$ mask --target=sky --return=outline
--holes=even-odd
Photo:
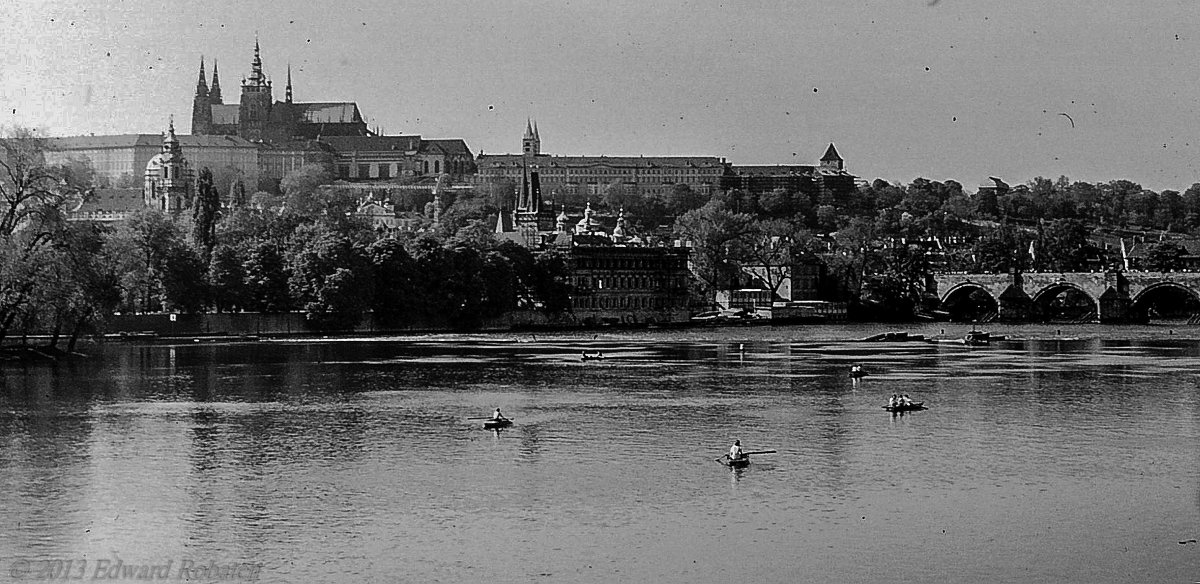
[[[0,126],[33,126],[53,135],[160,133],[173,115],[178,133],[188,133],[200,58],[219,64],[225,103],[236,101],[240,79],[248,73],[257,34],[266,71],[281,98],[289,62],[296,101],[355,101],[370,125],[388,134],[419,134],[427,138],[463,138],[474,153],[518,153],[527,118],[538,122],[543,152],[566,155],[687,155],[723,157],[736,164],[815,164],[831,141],[845,159],[848,171],[870,181],[957,180],[971,191],[994,175],[1016,185],[1038,176],[1095,182],[1129,179],[1151,190],[1183,190],[1200,180],[1200,7],[1192,0],[753,0],[697,2],[674,0],[415,2],[396,0],[162,2],[158,0],[9,0],[0,27]]]

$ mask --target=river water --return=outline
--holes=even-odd
[[[1196,582],[1200,576],[1200,327],[1029,327],[991,330],[1011,337],[983,348],[949,344],[848,342],[887,329],[851,326],[713,329],[624,333],[285,340],[250,343],[113,344],[93,350],[92,358],[61,365],[5,366],[0,374],[0,581],[132,579],[136,569],[155,566],[170,579],[282,582]],[[777,450],[736,471],[715,462],[736,438],[749,450]],[[893,416],[880,407],[893,392],[907,393],[930,409]],[[467,418],[486,415],[497,406],[517,422],[496,433]],[[957,337],[967,329],[938,325],[913,332]],[[870,374],[857,383],[846,375],[851,363],[862,363]],[[582,351],[603,351],[605,360],[582,362]]]

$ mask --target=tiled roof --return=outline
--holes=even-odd
[[[91,197],[80,206],[72,211],[75,213],[116,212],[130,212],[139,210],[145,207],[142,189],[133,188],[122,188],[118,189],[96,189]]]
[[[740,176],[777,176],[800,175],[812,175],[818,168],[811,165],[733,165],[729,168],[733,174]]]
[[[163,137],[152,134],[123,134],[121,135],[82,136],[58,137],[47,138],[49,147],[54,150],[66,150],[127,147],[160,145]]]
[[[212,115],[212,123],[219,125],[234,125],[239,123],[239,111],[240,106],[237,104],[215,104],[210,106]]]
[[[363,121],[355,102],[314,102],[312,103],[297,103],[293,104],[299,114],[300,119],[308,123],[359,123]]]
[[[463,139],[437,139],[435,140],[421,140],[421,150],[424,151],[428,148],[436,148],[447,155],[460,155],[474,157]]]
[[[423,141],[418,134],[407,136],[321,136],[320,141],[332,147],[338,152],[399,151],[417,151]]]
[[[585,167],[658,168],[709,168],[726,166],[718,157],[682,157],[584,156],[554,156],[542,155],[534,158],[533,163],[543,167]],[[478,166],[521,166],[524,162],[524,154],[482,154],[477,157]]]
[[[57,137],[48,139],[50,148],[54,150],[78,150],[112,148],[157,147],[162,145],[163,137],[159,134],[124,134],[115,135]],[[255,143],[236,136],[203,135],[176,135],[181,147],[232,147],[255,148]]]

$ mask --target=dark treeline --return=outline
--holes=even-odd
[[[424,196],[398,202],[426,223],[422,230],[384,238],[354,213],[360,201],[334,187],[328,167],[308,166],[284,178],[279,193],[247,192],[241,183],[217,184],[207,168],[198,172],[196,194],[187,212],[171,215],[147,209],[113,225],[65,221],[65,213],[87,197],[99,181],[86,163],[46,164],[44,139],[29,130],[15,129],[4,139],[0,173],[0,339],[34,331],[50,331],[52,347],[65,338],[71,347],[81,334],[103,330],[104,319],[116,312],[303,311],[314,329],[344,329],[355,325],[371,310],[380,326],[426,325],[470,329],[486,318],[521,308],[557,313],[569,309],[568,257],[557,251],[535,252],[513,243],[499,243],[491,233],[497,214],[511,202],[513,184],[499,183],[445,196],[439,222],[434,225],[432,203]],[[702,197],[684,184],[652,197],[629,192],[620,184],[608,185],[591,205],[611,217],[623,210],[634,230],[647,240],[686,239],[693,248],[694,301],[698,309],[710,306],[716,291],[748,286],[779,290],[789,267],[801,263],[821,267],[821,298],[849,302],[860,318],[908,318],[925,303],[926,277],[935,270],[1006,272],[1012,270],[1074,271],[1114,267],[1114,251],[1095,244],[1095,228],[1159,229],[1193,234],[1200,229],[1200,183],[1184,191],[1155,193],[1123,179],[1094,185],[1061,178],[966,194],[958,182],[916,179],[906,186],[878,180],[853,192],[832,194],[778,190],[757,195],[735,190]],[[1153,269],[1173,269],[1183,248],[1167,239],[1145,254]]]
[[[17,130],[3,140],[0,187],[5,212],[0,221],[0,341],[15,334],[52,331],[51,348],[65,338],[70,351],[81,334],[103,330],[104,320],[114,313],[230,311],[303,312],[314,330],[346,329],[359,323],[367,311],[373,311],[380,327],[402,327],[416,324],[462,329],[476,327],[484,318],[523,308],[555,313],[570,306],[565,256],[553,251],[539,253],[492,237],[490,223],[461,208],[437,229],[384,237],[353,213],[359,203],[353,195],[319,186],[331,182],[327,167],[306,167],[282,180],[280,195],[260,191],[245,197],[243,187],[215,185],[207,168],[198,172],[196,193],[188,211],[172,215],[147,208],[114,225],[65,221],[66,212],[88,197],[97,180],[86,164],[47,165],[44,139],[29,131]],[[232,193],[222,205],[221,191]],[[464,196],[464,208],[474,204]]]

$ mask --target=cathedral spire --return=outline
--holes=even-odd
[[[287,66],[287,82],[285,90],[285,102],[289,103],[293,103],[292,83],[291,74],[290,61]]]
[[[264,81],[264,77],[262,69],[262,63],[260,53],[259,41],[256,34],[254,53],[254,56],[252,62],[252,68],[250,80],[255,85],[261,85]]]
[[[222,99],[217,64],[217,62],[214,58],[213,65],[212,83],[209,92],[210,102],[214,104],[221,104],[223,103]]]
[[[195,97],[200,98],[207,98],[209,94],[207,83],[206,85],[204,59],[201,55],[198,82],[197,84]]]

